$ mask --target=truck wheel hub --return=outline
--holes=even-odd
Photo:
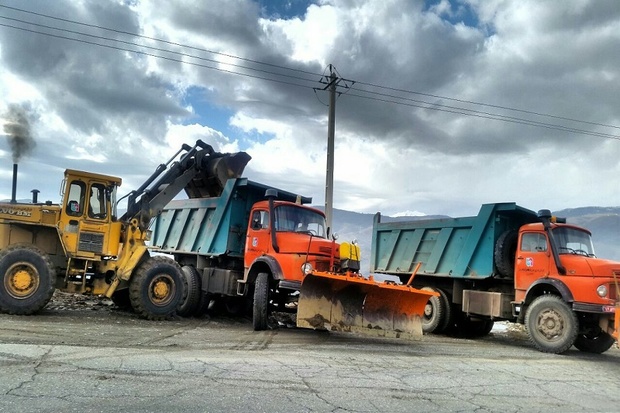
[[[563,324],[561,315],[556,312],[552,310],[547,310],[541,314],[539,321],[539,331],[548,338],[556,337],[562,332],[563,328]]]
[[[432,316],[433,310],[432,305],[429,303],[425,304],[424,315],[428,318]]]

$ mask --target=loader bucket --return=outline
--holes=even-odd
[[[185,188],[186,193],[189,198],[197,198],[216,197],[220,196],[225,185],[228,179],[241,177],[244,169],[247,164],[251,159],[250,155],[244,152],[238,152],[236,153],[218,153],[204,160],[203,173],[195,177]]]
[[[344,275],[328,273],[314,273],[305,276],[300,291],[297,314],[297,327],[323,330],[357,332],[374,336],[414,339],[422,337],[422,318],[426,304],[431,297],[438,294],[433,292],[420,290],[406,286],[383,282],[375,282],[372,277],[364,278],[356,274]]]

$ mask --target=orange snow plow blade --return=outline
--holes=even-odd
[[[376,336],[415,339],[420,339],[422,335],[422,318],[427,301],[438,293],[419,290],[409,286],[374,281],[372,277],[365,278],[352,272],[346,275],[318,272],[305,276],[301,286],[297,312],[297,327],[321,330],[356,332]]]

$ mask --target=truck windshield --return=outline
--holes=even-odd
[[[325,230],[326,224],[324,216],[314,211],[301,207],[289,205],[275,207],[275,225],[276,231],[293,232],[307,233],[318,237],[325,238]]]
[[[559,253],[562,254],[569,254],[582,255],[592,257],[596,256],[595,255],[591,237],[587,232],[573,228],[565,227],[558,227],[553,230],[554,237],[558,245]]]

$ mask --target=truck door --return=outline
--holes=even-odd
[[[526,291],[533,282],[550,274],[550,268],[551,260],[548,240],[544,233],[536,232],[523,232],[520,237],[520,241],[517,250],[515,268],[515,288],[518,301],[524,297]]]
[[[251,215],[248,227],[245,250],[245,266],[248,267],[259,256],[267,254],[270,250],[270,244],[271,240],[270,235],[269,214],[268,210],[254,210]]]

